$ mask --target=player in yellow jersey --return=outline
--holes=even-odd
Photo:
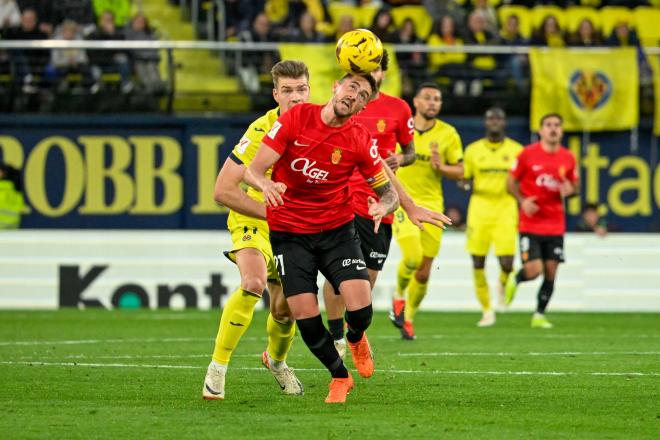
[[[223,310],[211,363],[208,368],[203,389],[203,398],[209,400],[223,400],[225,395],[225,378],[230,358],[240,339],[250,324],[255,307],[267,285],[270,293],[270,311],[267,322],[268,346],[262,357],[263,365],[270,370],[285,394],[303,395],[303,386],[285,361],[295,334],[295,323],[283,294],[270,243],[263,194],[250,187],[247,192],[242,191],[241,184],[247,168],[255,156],[265,134],[269,132],[279,116],[294,106],[309,100],[309,73],[306,65],[298,61],[280,61],[271,70],[274,85],[273,96],[279,107],[268,112],[251,124],[220,170],[215,187],[215,200],[231,209],[228,220],[228,228],[232,234],[233,249],[225,254],[237,264],[241,277],[241,285],[230,297]]]
[[[457,180],[463,178],[462,145],[460,137],[454,127],[438,119],[442,104],[442,97],[440,89],[435,83],[423,83],[418,88],[413,102],[415,107],[414,124],[415,128],[414,141],[416,152],[416,161],[407,167],[398,169],[397,175],[403,187],[417,205],[438,212],[444,212],[442,177]],[[404,210],[398,209],[395,214],[393,231],[402,253],[402,259],[398,267],[397,286],[390,318],[395,325],[400,328],[404,339],[414,339],[413,323],[414,317],[426,293],[433,259],[438,255],[442,236],[442,228],[427,224],[422,231],[410,221]]]
[[[505,136],[506,120],[506,113],[500,108],[495,107],[488,110],[485,114],[486,137],[471,144],[465,149],[464,168],[464,178],[473,182],[467,217],[467,250],[472,256],[475,291],[482,308],[482,318],[477,324],[480,328],[494,325],[496,321],[495,312],[492,306],[485,271],[485,260],[492,243],[501,268],[499,279],[500,306],[504,304],[504,287],[511,272],[516,248],[518,217],[518,207],[515,198],[507,192],[506,185],[507,177],[517,157],[523,149],[522,145]]]

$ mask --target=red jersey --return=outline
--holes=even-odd
[[[376,147],[379,154],[382,158],[387,158],[391,153],[395,153],[397,142],[401,145],[408,145],[414,138],[414,124],[410,108],[406,102],[399,98],[387,95],[381,92],[378,98],[368,103],[364,110],[353,117],[368,129],[372,138],[372,147]],[[369,196],[379,199],[357,170],[351,178],[349,185],[354,213],[369,219],[367,199]],[[382,223],[393,224],[393,214],[383,218]]]
[[[370,152],[370,135],[364,127],[351,118],[341,127],[330,127],[321,120],[322,105],[298,104],[279,118],[262,142],[282,156],[273,167],[272,180],[283,183],[288,187],[283,195],[284,205],[267,209],[267,220],[271,230],[300,233],[315,233],[336,228],[350,222],[354,217],[350,204],[348,181],[356,167],[374,189],[389,182],[376,151]]]
[[[561,146],[555,153],[546,152],[539,142],[526,147],[518,157],[511,172],[512,176],[519,181],[521,194],[525,197],[535,196],[539,210],[532,216],[527,216],[521,209],[519,215],[519,232],[543,235],[563,235],[565,231],[565,218],[563,200],[559,190],[560,183],[564,178],[575,184],[578,178],[575,156],[567,149]]]

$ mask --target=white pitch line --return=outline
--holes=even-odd
[[[0,341],[0,346],[21,346],[44,345],[76,345],[95,344],[118,343],[150,343],[205,342],[214,341],[213,337],[203,338],[163,338],[154,337],[150,338],[132,338],[122,339],[118,338],[106,339],[59,340],[4,341]],[[518,339],[525,339],[530,338],[537,339],[592,338],[599,336],[594,334],[536,334],[520,335],[514,337]],[[482,339],[484,335],[461,335],[457,334],[447,335],[433,334],[420,336],[420,340],[427,339],[446,339],[450,338],[473,339]],[[647,338],[660,338],[660,333],[656,334],[632,334],[616,335],[617,339],[630,338],[644,339]],[[401,340],[401,337],[397,335],[373,335],[370,339]],[[244,340],[259,341],[266,340],[266,335],[258,337],[245,336],[240,339]],[[603,335],[603,337],[611,337],[611,335]]]
[[[456,356],[456,357],[463,356],[597,356],[620,355],[628,355],[655,356],[660,355],[660,351],[639,352],[635,351],[629,351],[625,352],[521,352],[517,353],[513,352],[431,352],[397,353],[398,356],[403,357],[425,357],[423,356],[434,357],[445,356],[449,357]]]
[[[660,376],[660,373],[624,372],[583,372],[535,371],[495,371],[443,370],[431,370],[427,371],[413,370],[400,370],[396,369],[382,370],[375,370],[380,373],[391,374],[422,374],[445,375],[501,375],[524,376],[578,376],[582,375],[595,376],[636,376],[643,377],[647,376],[652,377]],[[182,365],[152,364],[91,363],[63,362],[41,362],[19,361],[0,361],[0,364],[9,365],[52,366],[56,366],[104,368],[136,368],[159,369],[189,369],[204,370],[205,366]],[[264,371],[263,367],[236,367],[231,370],[258,371]],[[319,368],[297,368],[296,371],[311,372],[322,372],[327,370]]]
[[[44,340],[22,341],[0,341],[0,346],[21,346],[44,345],[77,345],[94,344],[117,343],[158,343],[183,342],[211,341],[212,338],[135,338],[131,339],[98,339],[76,340]]]
[[[627,352],[422,352],[404,353],[400,352],[395,355],[402,357],[442,357],[481,356],[485,357],[532,356],[536,357],[551,356],[607,356],[624,355],[647,356],[656,356],[660,355],[660,351],[650,351],[646,352],[640,351],[629,351]],[[55,356],[40,356],[40,359],[179,359],[210,358],[210,353],[198,354],[172,355],[165,354],[161,355],[98,355],[75,354]],[[237,358],[258,358],[259,354],[233,354],[232,357]],[[302,357],[306,355],[302,354],[289,354],[288,358],[295,357]],[[32,359],[32,356],[22,356],[18,359]]]

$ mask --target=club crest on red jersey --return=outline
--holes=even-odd
[[[337,164],[341,161],[342,155],[342,150],[339,148],[335,148],[332,153],[331,156],[331,160],[332,164],[336,165]]]
[[[386,129],[387,125],[384,119],[379,119],[376,125],[376,127],[379,133],[383,133],[385,130]]]

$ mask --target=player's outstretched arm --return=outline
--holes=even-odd
[[[385,163],[384,168],[399,198],[400,205],[406,212],[409,218],[416,226],[422,230],[424,230],[423,223],[429,223],[441,228],[445,229],[444,224],[451,225],[451,220],[443,214],[418,206],[405,190],[392,170]]]
[[[272,207],[283,205],[282,195],[286,189],[286,185],[280,182],[275,182],[265,177],[266,172],[278,161],[281,155],[271,148],[262,143],[256,155],[247,170],[244,177],[244,181],[251,186],[263,192],[266,203]]]
[[[265,219],[266,213],[265,205],[249,197],[243,190],[240,185],[246,172],[246,167],[242,164],[236,162],[229,157],[225,162],[218,175],[215,186],[214,193],[214,198],[216,202],[225,206],[236,212],[252,217],[261,219]]]

